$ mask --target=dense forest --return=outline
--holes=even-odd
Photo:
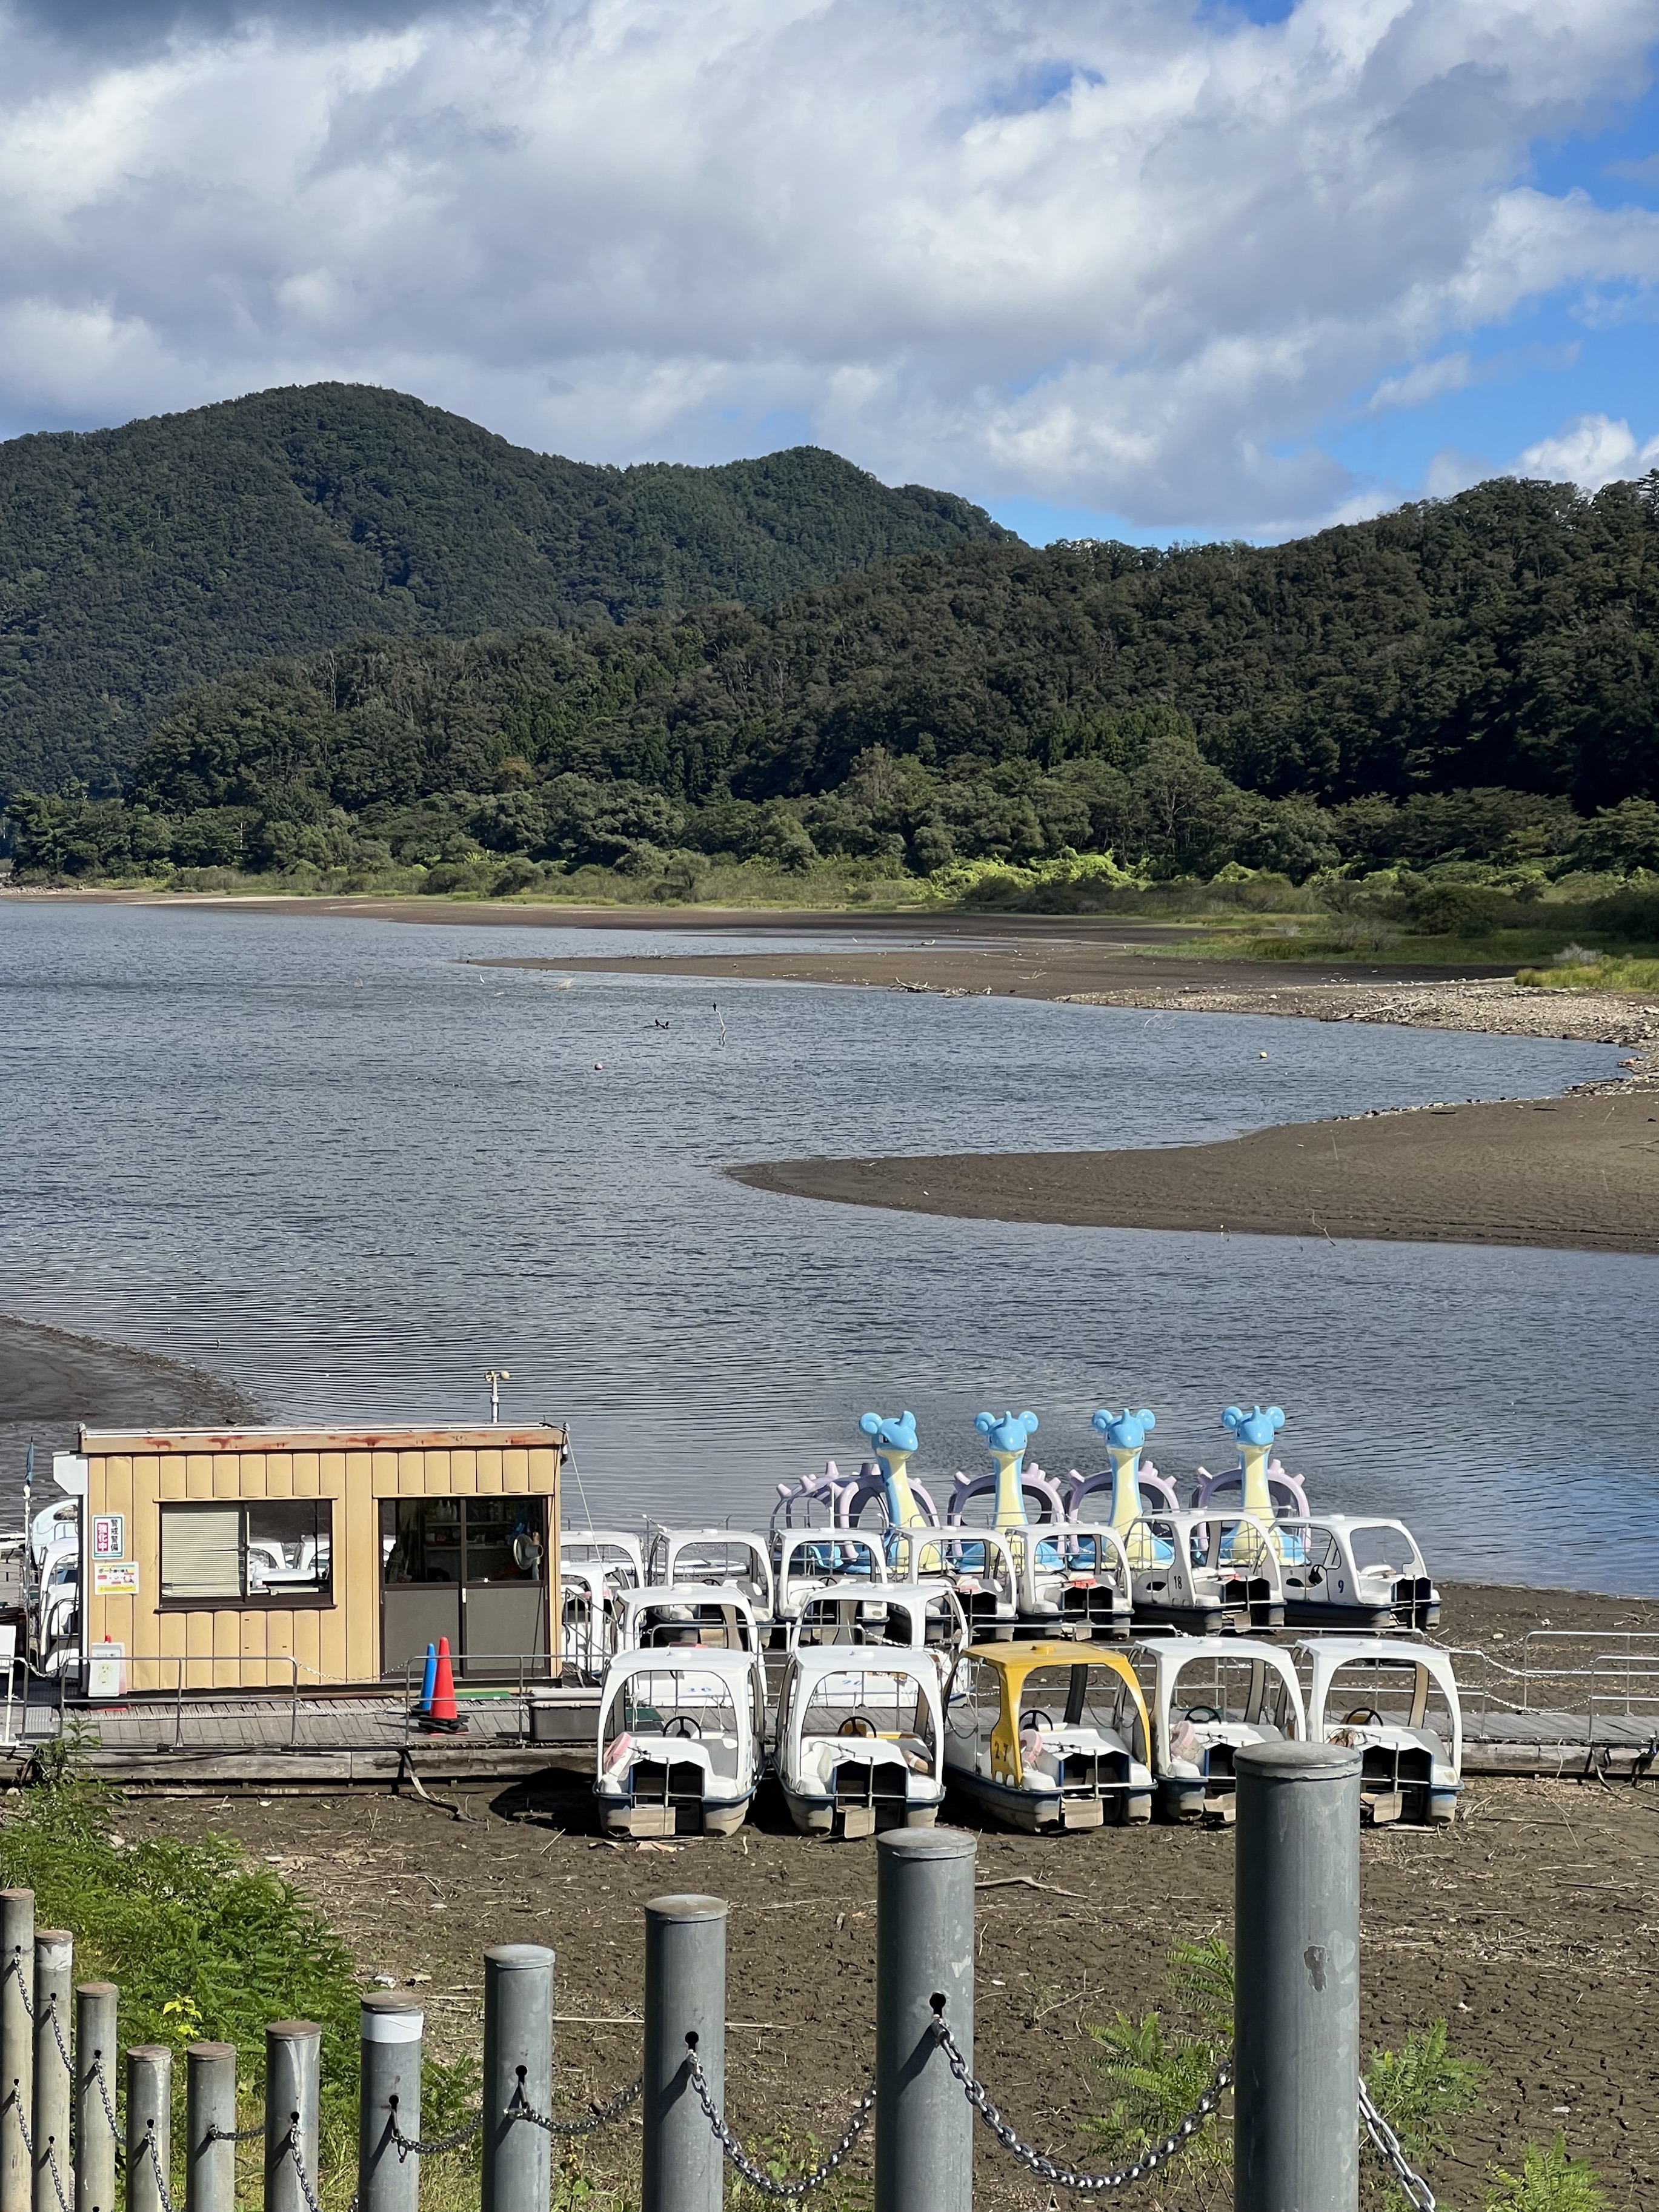
[[[111,872],[164,865],[317,871],[422,867],[434,885],[485,881],[491,856],[534,873],[598,864],[665,879],[678,856],[723,854],[800,870],[823,856],[927,874],[963,861],[1107,853],[1152,877],[1208,876],[1230,865],[1304,879],[1316,871],[1480,862],[1538,880],[1573,869],[1621,874],[1659,866],[1659,476],[1585,496],[1569,487],[1506,480],[1281,546],[1140,550],[1109,543],[1030,548],[986,539],[895,560],[763,608],[721,605],[555,632],[543,628],[455,641],[381,640],[258,667],[185,694],[159,719],[121,799],[15,797],[10,813],[19,864],[43,873]]]
[[[467,636],[487,629],[570,627],[719,599],[762,605],[896,555],[1006,534],[963,500],[912,486],[893,490],[830,453],[809,447],[719,468],[589,466],[520,449],[468,422],[393,392],[329,383],[284,389],[102,432],[31,435],[0,445],[0,793],[76,775],[93,783],[131,769],[161,702],[190,685],[268,659],[369,636]]]

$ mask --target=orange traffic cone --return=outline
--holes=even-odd
[[[443,1636],[438,1642],[435,1671],[429,1709],[422,1717],[422,1727],[448,1732],[463,1731],[466,1723],[459,1714],[455,1691],[450,1649],[447,1638]]]

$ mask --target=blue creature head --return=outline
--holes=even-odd
[[[866,1413],[860,1419],[860,1430],[871,1440],[878,1460],[884,1460],[888,1453],[908,1454],[917,1449],[918,1438],[914,1414],[908,1411],[896,1417],[883,1418],[873,1413]]]
[[[1024,1454],[1030,1436],[1038,1428],[1038,1417],[1028,1411],[1017,1415],[1008,1411],[1000,1419],[988,1413],[982,1413],[975,1419],[975,1428],[984,1437],[988,1446],[994,1454]]]
[[[1275,1406],[1264,1410],[1258,1405],[1248,1414],[1237,1407],[1228,1407],[1221,1415],[1222,1425],[1233,1433],[1242,1449],[1264,1449],[1271,1446],[1274,1435],[1284,1425],[1285,1417],[1282,1410]]]
[[[1109,1448],[1138,1451],[1144,1446],[1147,1436],[1155,1426],[1155,1414],[1151,1409],[1142,1408],[1138,1413],[1127,1407],[1121,1413],[1114,1415],[1108,1407],[1097,1411],[1091,1418],[1091,1426],[1102,1434]]]

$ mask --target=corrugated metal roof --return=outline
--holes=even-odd
[[[413,1428],[306,1428],[282,1426],[139,1431],[106,1431],[80,1428],[80,1450],[82,1456],[161,1455],[179,1452],[201,1454],[531,1449],[564,1449],[568,1431],[559,1425],[500,1425]]]

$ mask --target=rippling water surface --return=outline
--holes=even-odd
[[[1650,1422],[1655,1260],[1571,1254],[1074,1230],[919,1218],[757,1194],[724,1177],[724,1163],[788,1154],[1156,1145],[1392,1103],[1549,1092],[1613,1067],[1613,1051],[1520,1039],[726,981],[667,977],[479,969],[481,956],[712,949],[725,941],[272,917],[227,910],[0,904],[0,1028],[7,1150],[0,1228],[0,1307],[197,1361],[240,1382],[275,1419],[477,1419],[486,1364],[510,1368],[504,1413],[571,1420],[581,1489],[595,1515],[765,1517],[774,1480],[859,1454],[860,1413],[915,1409],[924,1475],[982,1463],[971,1419],[981,1406],[1035,1407],[1044,1465],[1096,1464],[1087,1415],[1109,1397],[1158,1409],[1157,1460],[1180,1472],[1224,1452],[1218,1412],[1234,1398],[1285,1406],[1284,1455],[1326,1504],[1404,1512],[1443,1573],[1637,1591],[1659,1590],[1659,1455]]]

